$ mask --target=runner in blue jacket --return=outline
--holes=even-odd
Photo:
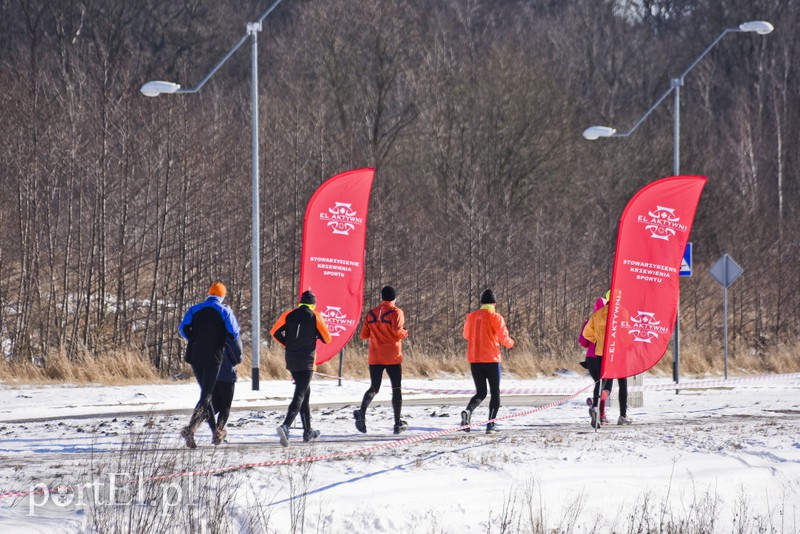
[[[185,355],[185,359],[191,366],[196,379],[201,389],[200,398],[193,412],[188,425],[181,430],[181,435],[189,448],[195,448],[196,444],[194,436],[198,426],[205,420],[209,425],[212,431],[214,443],[221,443],[221,434],[217,428],[212,401],[212,397],[222,361],[224,344],[229,337],[235,341],[239,341],[239,327],[233,312],[221,303],[228,292],[222,283],[217,282],[210,287],[208,299],[191,307],[186,313],[179,327],[179,334],[188,341]]]

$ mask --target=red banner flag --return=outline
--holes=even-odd
[[[317,296],[317,309],[324,318],[333,339],[329,344],[318,342],[316,360],[319,365],[326,362],[342,349],[356,331],[362,310],[365,248],[367,217],[370,194],[375,170],[371,168],[363,168],[342,173],[330,178],[319,187],[308,204],[305,216],[303,235],[300,280],[300,293],[310,288]]]
[[[602,362],[603,367],[601,377],[606,378],[624,378],[644,372],[654,366],[665,353],[674,328],[679,298],[679,270],[701,192],[708,177],[696,176],[675,176],[658,180],[644,187],[633,197],[624,210],[620,220],[614,263]]]

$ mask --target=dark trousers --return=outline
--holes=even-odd
[[[369,365],[371,385],[364,395],[361,406],[361,413],[365,414],[366,410],[376,394],[379,392],[381,386],[383,373],[385,369],[390,381],[392,388],[392,405],[394,414],[395,424],[400,424],[402,404],[401,382],[402,372],[402,368],[401,364],[387,365],[379,365]]]
[[[212,404],[217,416],[217,428],[223,428],[229,419],[232,402],[234,395],[235,383],[231,382],[218,382],[215,385],[212,397]]]
[[[627,414],[627,399],[628,395],[627,386],[627,378],[618,379],[619,389],[619,395],[620,415],[626,418]]]
[[[295,388],[293,398],[290,404],[283,424],[290,428],[298,413],[300,413],[303,429],[307,431],[311,430],[309,401],[310,397],[310,383],[313,376],[313,371],[290,371],[295,384]]]
[[[495,419],[499,410],[500,404],[500,388],[501,368],[500,363],[470,363],[471,372],[476,389],[476,393],[469,402],[466,409],[471,412],[477,408],[485,398],[487,394],[487,383],[491,396],[489,408],[489,419]]]
[[[600,381],[602,362],[602,357],[586,358],[587,368],[592,378],[595,382],[593,396],[593,406],[597,408],[601,387],[610,394],[612,390],[613,379],[604,380]],[[627,413],[627,378],[617,379],[619,384],[619,393],[620,415],[624,417]]]
[[[199,400],[195,407],[195,412],[202,412],[212,431],[216,428],[215,415],[212,403],[212,398],[216,382],[220,367],[220,364],[202,367],[192,364],[192,371],[201,389]]]
[[[586,365],[591,377],[595,382],[593,394],[593,406],[597,408],[601,388],[606,390],[610,394],[612,387],[612,380],[600,381],[602,362],[602,357],[594,357],[592,358],[586,358]]]

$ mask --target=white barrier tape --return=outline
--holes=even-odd
[[[501,421],[533,414],[565,403],[582,394],[595,384],[590,384],[579,391],[551,403],[528,410],[468,425],[455,427],[397,440],[386,442],[370,447],[348,451],[332,453],[315,456],[298,457],[243,464],[193,471],[180,472],[167,475],[161,475],[130,481],[138,484],[144,482],[169,480],[187,477],[211,475],[251,468],[316,462],[326,460],[339,459],[415,443],[455,433],[473,427],[485,425],[491,422]],[[0,492],[0,499],[15,497],[25,497],[55,493],[67,493],[73,491],[73,486],[54,488],[44,488],[27,491],[12,491]]]
[[[800,373],[788,373],[790,374],[762,375],[750,377],[740,377],[725,379],[691,380],[683,383],[652,384],[639,386],[628,385],[628,392],[699,389],[746,384],[750,382],[765,382],[800,378]],[[538,387],[536,388],[517,388],[500,390],[500,395],[566,395],[570,392],[563,387]],[[475,389],[437,389],[417,388],[402,386],[403,391],[448,395],[474,395]],[[318,376],[339,380],[338,376],[316,373]],[[368,384],[371,382],[360,380],[344,378],[342,380]]]
[[[800,373],[786,373],[788,374],[766,375],[762,375],[750,377],[739,377],[724,379],[695,380],[682,383],[655,384],[633,387],[629,385],[628,391],[650,390],[655,391],[679,389],[700,389],[712,387],[719,387],[746,384],[749,382],[770,382],[780,380],[800,379]]]

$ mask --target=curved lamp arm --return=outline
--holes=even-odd
[[[679,77],[671,80],[670,88],[663,94],[658,99],[637,121],[630,129],[625,132],[617,132],[616,129],[606,126],[592,126],[583,131],[583,137],[589,140],[595,140],[601,137],[627,137],[631,135],[662,102],[678,87],[682,86],[685,77],[719,42],[723,37],[729,33],[736,32],[752,32],[761,35],[765,35],[773,31],[774,28],[772,24],[766,21],[751,21],[740,24],[738,27],[725,29],[686,69]]]
[[[281,0],[275,0],[269,8],[262,14],[257,23],[248,24],[248,30],[241,38],[212,69],[195,87],[187,88],[183,88],[178,84],[162,81],[153,81],[145,83],[140,89],[141,93],[146,96],[153,97],[163,94],[188,93],[197,93],[206,83],[219,69],[242,45],[252,33],[261,30],[261,24],[266,17],[283,1]]]

